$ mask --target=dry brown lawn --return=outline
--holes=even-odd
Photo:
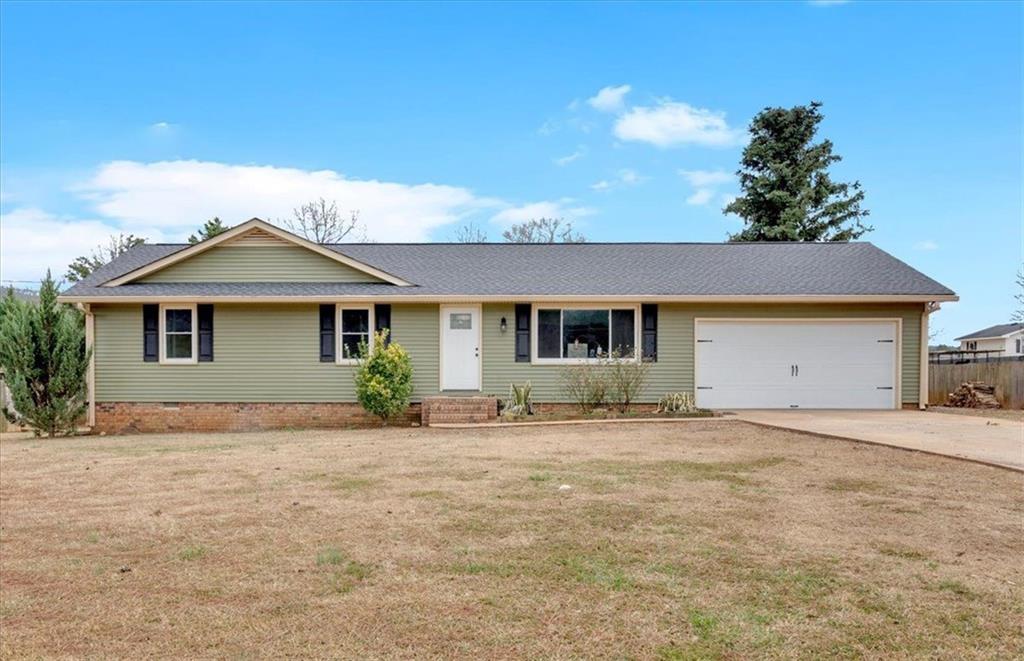
[[[4,440],[0,448],[0,657],[547,657],[686,658],[915,656],[1008,658],[1024,654],[1024,483],[1019,473],[922,454],[764,429],[735,421],[704,420],[681,423],[485,430],[408,429]]]

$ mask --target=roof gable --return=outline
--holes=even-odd
[[[297,248],[333,261],[348,268],[340,273],[349,275],[354,271],[365,275],[364,282],[382,281],[397,286],[408,286],[413,284],[355,258],[343,254],[276,227],[257,218],[253,218],[215,237],[176,251],[102,283],[104,287],[114,287],[138,281],[167,282],[166,278],[153,275],[187,261],[196,260],[209,251],[268,249]],[[204,275],[195,280],[190,279],[184,281],[216,281],[209,275]],[[310,281],[308,276],[297,276],[289,281]],[[253,281],[266,280],[266,277],[245,278]],[[342,281],[354,281],[343,276],[333,278]],[[220,252],[217,256],[222,257],[228,253]],[[313,281],[330,278],[313,278]],[[205,261],[211,261],[208,256]],[[234,279],[225,281],[240,281]]]
[[[956,338],[956,341],[964,340],[985,339],[995,339],[1004,338],[1019,332],[1024,331],[1024,323],[1010,323],[1006,324],[1001,324],[993,326]]]

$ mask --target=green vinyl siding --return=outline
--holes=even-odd
[[[355,401],[352,366],[319,362],[319,313],[317,304],[216,304],[214,310],[214,361],[187,365],[166,365],[142,360],[142,305],[94,305],[96,335],[95,348],[97,401],[175,402],[179,401],[234,402],[300,402]],[[437,392],[437,348],[438,326],[437,305],[393,305],[391,314],[395,340],[407,344],[412,357],[417,398]]]
[[[215,304],[214,362],[191,365],[164,365],[142,361],[142,305],[95,305],[97,401],[191,401],[284,402],[355,401],[350,366],[319,362],[317,304]],[[642,401],[656,401],[664,392],[694,391],[694,318],[830,318],[853,317],[902,319],[902,400],[906,403],[918,403],[921,304],[836,305],[832,304],[659,304],[658,361],[652,364]],[[561,366],[514,362],[514,304],[483,304],[482,327],[483,394],[505,396],[511,383],[532,382],[535,402],[566,401],[560,382]],[[408,350],[414,364],[414,400],[437,393],[439,381],[439,308],[437,304],[392,304],[393,339]],[[500,332],[500,318],[506,317],[508,331]]]
[[[699,318],[794,318],[885,317],[902,319],[902,402],[917,403],[919,398],[920,319],[923,309],[919,304],[659,304],[658,309],[658,361],[651,364],[646,387],[639,401],[653,402],[666,393],[680,391],[694,392],[694,319]],[[514,304],[484,304],[483,309],[483,392],[504,397],[511,383],[532,382],[534,400],[540,402],[566,401],[561,385],[562,366],[518,363],[514,359]],[[506,317],[510,329],[503,334],[499,329],[501,317]]]
[[[199,282],[382,282],[378,278],[300,246],[283,244],[266,246],[235,246],[215,247],[153,273],[139,280],[146,283]]]

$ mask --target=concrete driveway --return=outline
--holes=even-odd
[[[750,410],[734,412],[738,419],[769,426],[906,448],[989,463],[1024,471],[1024,424],[1014,420],[907,410],[882,411],[823,410],[819,411]]]

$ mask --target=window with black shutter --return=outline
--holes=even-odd
[[[642,325],[642,335],[641,339],[643,360],[651,362],[657,362],[657,341],[658,307],[656,304],[643,304],[641,307]]]
[[[319,317],[320,341],[320,362],[335,362],[335,304],[320,304]]]
[[[159,362],[159,304],[145,304],[143,307],[143,354],[145,362]]]
[[[374,311],[375,323],[375,331],[379,332],[384,329],[391,329],[391,304],[377,304]],[[385,346],[391,343],[391,333],[389,332],[385,342]]]
[[[531,362],[530,334],[531,304],[515,304],[515,362]]]

